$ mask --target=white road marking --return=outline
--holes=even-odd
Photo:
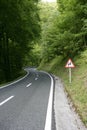
[[[53,79],[51,75],[47,73],[51,79],[51,86],[49,98],[47,112],[46,119],[45,126],[44,130],[51,130],[52,128],[51,129],[52,125],[52,109],[53,95]]]
[[[15,96],[11,96],[5,100],[4,101],[0,103],[0,107],[1,106],[13,98]]]
[[[36,76],[35,80],[39,79],[37,78]]]
[[[29,83],[26,87],[30,87],[32,84],[33,83]]]

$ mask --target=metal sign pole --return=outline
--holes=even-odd
[[[69,68],[69,83],[71,83],[72,76],[71,72],[71,68]]]

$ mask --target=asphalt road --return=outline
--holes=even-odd
[[[40,72],[34,69],[30,69],[30,70],[27,69],[28,72],[29,70],[29,74],[23,79],[18,82],[15,83],[10,85],[9,86],[2,89],[0,89],[0,130],[45,130],[46,120],[48,104],[49,99],[50,91],[52,85],[51,83],[51,79],[49,75],[43,72]],[[49,128],[47,129],[49,130]]]

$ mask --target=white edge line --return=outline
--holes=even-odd
[[[15,96],[11,96],[5,100],[4,101],[0,103],[0,107],[1,106],[13,98]]]
[[[48,73],[44,72],[44,73],[48,74],[51,79],[51,85],[49,98],[47,112],[46,117],[45,126],[44,130],[51,130],[52,128],[51,129],[52,125],[52,109],[53,95],[53,80],[52,76]]]
[[[22,78],[11,83],[3,86],[1,87],[0,88],[1,89],[8,87],[10,85],[12,85],[22,80],[28,76],[29,74],[28,70],[27,73],[23,78]]]

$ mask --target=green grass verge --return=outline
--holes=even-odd
[[[1,84],[0,83],[0,87],[5,86],[3,85],[7,85],[11,83],[16,81],[17,80],[18,80],[26,75],[28,73],[24,70],[22,70],[17,78],[16,78],[9,82],[5,82]]]
[[[62,57],[57,57],[49,63],[41,63],[40,68],[41,69],[43,69],[56,75],[60,77],[62,80],[64,84],[65,88],[68,93],[68,94],[72,101],[76,109],[76,110],[80,116],[86,127],[87,125],[87,50],[85,51],[79,56],[74,58],[73,61],[75,64],[76,68],[72,69],[72,82],[70,85],[69,80],[68,73],[68,69],[67,69],[64,67],[68,59],[62,60]]]

